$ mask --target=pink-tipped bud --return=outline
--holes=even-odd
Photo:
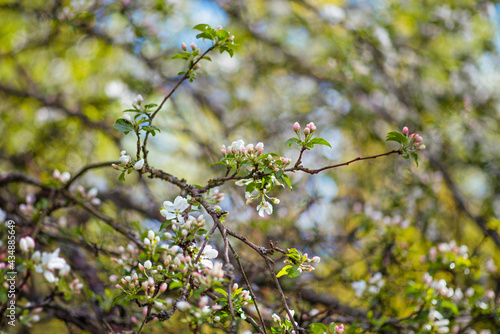
[[[232,289],[234,291],[238,289],[238,284],[236,283],[234,283]]]
[[[223,28],[220,24],[217,28],[218,31],[222,30]]]
[[[293,130],[295,131],[299,131],[301,128],[300,124],[297,122],[296,121],[293,125]]]
[[[193,51],[197,49],[197,45],[195,43],[191,43],[190,46]]]
[[[409,137],[409,138],[413,138],[415,135],[413,132]]]
[[[304,130],[304,134],[307,135],[309,135],[311,131],[309,127],[306,127]]]
[[[147,291],[149,287],[149,285],[148,281],[143,281],[141,285],[141,288],[145,291]]]
[[[421,145],[419,148],[419,150],[423,150],[427,147],[425,145]]]
[[[221,148],[221,152],[223,155],[227,155],[225,154],[227,153],[225,145],[222,145]]]
[[[314,123],[312,122],[310,122],[306,127],[310,129],[311,132],[314,132],[316,129],[316,127]]]
[[[409,131],[408,127],[405,126],[402,131],[404,133],[402,134],[406,134],[405,135],[409,133]]]
[[[264,149],[264,144],[262,142],[258,142],[255,146],[255,150],[260,154],[262,154],[262,153]]]
[[[165,292],[167,290],[168,286],[166,282],[165,282],[161,284],[160,289],[161,292]]]
[[[119,289],[123,288],[122,287],[120,284],[116,284],[116,286],[115,287]]]
[[[187,47],[185,43],[183,42],[181,45],[182,50],[185,51],[187,50]]]
[[[139,265],[138,266],[140,271],[144,271],[144,266],[143,265],[139,263]]]
[[[421,142],[423,139],[424,138],[419,135],[417,135],[416,138],[417,141]]]

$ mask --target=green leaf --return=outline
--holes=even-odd
[[[210,25],[206,24],[199,24],[195,26],[194,25],[193,29],[201,31],[205,31],[206,29],[210,27]]]
[[[214,36],[212,35],[208,32],[203,32],[197,35],[196,36],[197,39],[201,39],[200,38],[212,40],[214,39]]]
[[[180,73],[179,71],[177,75],[183,75],[187,72],[183,71],[180,71]]]
[[[209,60],[207,61],[212,61],[210,57],[206,56],[205,56],[200,59],[202,59]]]
[[[290,189],[291,191],[292,189],[292,187],[290,179],[287,174],[284,174],[283,177],[282,177],[285,182]]]
[[[415,162],[417,167],[418,167],[418,154],[415,152],[409,152],[410,156]]]
[[[219,293],[223,295],[227,298],[228,295],[226,291],[220,288],[216,288],[214,291]]]
[[[124,182],[125,182],[125,171],[123,171],[120,175],[119,177],[119,181]]]
[[[288,276],[291,278],[298,276],[301,274],[301,271],[299,271],[299,267],[298,265],[294,265],[289,271],[288,269]]]
[[[459,310],[457,306],[453,303],[449,301],[445,300],[441,302],[441,306],[444,308],[447,308],[450,309],[456,316],[459,312]]]
[[[392,131],[387,134],[386,141],[394,141],[399,143],[402,145],[403,145],[407,142],[408,138],[406,137],[401,133],[396,131]]]
[[[114,128],[119,131],[124,132],[129,132],[134,130],[132,123],[122,118],[118,119],[117,119],[114,125]]]
[[[294,143],[300,146],[302,146],[302,142],[299,139],[295,138],[291,138],[287,140],[285,144],[289,146],[290,146]]]
[[[331,148],[331,147],[330,143],[326,140],[322,138],[315,138],[311,140],[310,139],[309,143],[328,146]]]
[[[219,40],[223,40],[227,39],[230,35],[229,32],[223,29],[216,31],[216,36]]]
[[[326,325],[322,323],[314,323],[310,325],[310,333],[313,334],[322,334],[328,331],[328,329]]]
[[[172,59],[182,59],[186,60],[190,59],[186,56],[182,54],[177,54],[173,56]]]
[[[278,278],[285,275],[288,275],[288,271],[293,267],[290,265],[287,265],[281,269],[281,271],[275,276]]]
[[[150,103],[150,104],[145,105],[145,108],[150,109],[148,108],[152,108],[158,106],[158,105],[154,103]]]

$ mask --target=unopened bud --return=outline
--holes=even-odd
[[[405,126],[402,131],[403,131],[403,134],[408,134],[409,132],[409,131],[408,127]]]
[[[185,51],[187,50],[187,47],[185,43],[183,42],[181,45],[182,50]]]
[[[299,131],[301,128],[300,124],[297,122],[296,121],[293,125],[293,130],[295,131]]]
[[[191,43],[190,46],[193,51],[197,49],[197,45],[195,43]]]

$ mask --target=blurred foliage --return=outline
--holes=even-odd
[[[359,317],[348,312],[360,309],[377,319],[409,316],[413,311],[412,302],[403,296],[409,280],[420,281],[428,267],[419,260],[433,245],[454,240],[479,258],[472,278],[448,273],[448,280],[465,286],[480,279],[482,287],[500,293],[498,269],[486,275],[485,262],[491,258],[500,267],[500,138],[498,30],[499,15],[494,2],[484,0],[330,1],[294,0],[252,1],[202,0],[87,1],[21,0],[0,2],[0,170],[22,172],[49,183],[54,169],[75,173],[87,164],[118,159],[120,150],[135,151],[135,141],[112,128],[138,93],[149,103],[159,103],[178,81],[177,73],[186,69],[183,61],[170,59],[180,50],[181,42],[195,42],[194,24],[222,25],[236,35],[236,55],[211,55],[213,62],[202,63],[202,72],[193,83],[185,82],[167,103],[155,122],[162,132],[150,139],[150,165],[199,185],[226,172],[220,166],[206,167],[220,159],[219,145],[241,138],[251,143],[264,142],[266,149],[297,160],[298,150],[283,145],[292,134],[291,124],[315,122],[321,135],[334,147],[318,147],[304,154],[304,166],[314,168],[388,151],[397,147],[384,141],[387,132],[406,126],[425,138],[427,149],[420,159],[420,167],[395,156],[356,163],[313,176],[298,173],[291,177],[295,192],[279,191],[280,202],[270,219],[260,220],[253,207],[245,206],[243,189],[227,184],[220,190],[227,194],[221,206],[230,213],[226,224],[261,246],[275,239],[281,248],[293,247],[322,257],[321,265],[313,274],[303,275],[297,280],[281,279],[297,312],[307,312],[313,308],[349,323]],[[159,226],[161,201],[176,197],[178,189],[159,181],[129,176],[123,185],[112,168],[91,170],[79,182],[86,187],[98,187],[102,201],[100,211],[121,221],[136,221],[144,228]],[[124,244],[123,239],[96,219],[72,207],[54,213],[40,244],[46,246],[70,240],[105,246]],[[268,310],[280,304],[255,254],[245,254],[243,264],[248,267]],[[93,292],[104,296],[111,264],[104,256],[94,257],[89,249],[81,251],[96,273],[77,272],[88,281],[95,273]],[[33,189],[19,183],[0,190],[0,205],[10,217],[21,217],[18,206]],[[351,282],[368,278],[381,271],[389,282],[375,298],[355,298]],[[301,297],[303,287],[332,297],[325,303]],[[61,328],[59,321],[50,320],[54,327],[35,324],[32,333]],[[50,237],[61,216],[67,220],[58,239]],[[473,325],[477,329],[495,329],[491,318]],[[180,333],[174,319],[163,325],[167,332]],[[410,226],[401,230],[387,222],[407,220]],[[202,51],[210,45],[197,42]],[[92,298],[82,298],[81,302],[92,303]]]

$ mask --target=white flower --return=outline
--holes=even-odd
[[[150,269],[152,266],[152,264],[150,260],[148,260],[144,263],[144,267],[147,269]]]
[[[177,196],[173,203],[169,201],[166,201],[163,203],[164,209],[160,211],[163,216],[168,220],[176,219],[180,225],[184,223],[184,218],[182,214],[189,206],[187,199],[180,196]]]
[[[71,174],[68,172],[64,172],[61,174],[60,181],[63,183],[65,183],[69,181],[71,177]]]
[[[237,151],[241,152],[245,150],[245,144],[243,140],[241,139],[238,140],[233,142],[232,142],[231,146],[233,150],[233,151]]]
[[[142,168],[144,164],[144,159],[142,159],[138,161],[134,164],[134,169],[138,170],[142,169]]]
[[[21,238],[19,242],[19,246],[22,252],[27,252],[28,250],[28,246],[25,238]]]
[[[59,257],[59,253],[60,249],[58,247],[53,253],[49,253],[43,252],[40,258],[40,254],[37,250],[32,258],[34,262],[39,262],[41,259],[41,263],[35,266],[36,271],[43,274],[46,280],[52,283],[57,282],[59,278],[54,274],[55,270],[59,270],[58,275],[61,276],[65,276],[71,269],[64,258]]]
[[[265,201],[261,202],[257,207],[257,209],[259,216],[264,217],[264,212],[268,214],[269,215],[271,215],[273,211],[273,207],[272,206],[269,202]]]
[[[125,165],[126,164],[130,161],[130,156],[126,155],[122,155],[119,159],[120,163]]]
[[[236,185],[241,186],[245,186],[252,182],[254,180],[250,179],[241,179],[243,180],[239,180],[235,182]]]
[[[365,290],[367,286],[366,282],[363,280],[358,281],[354,282],[351,284],[353,289],[355,290],[355,294],[357,297],[361,297]]]
[[[91,198],[96,197],[98,193],[98,189],[94,187],[90,189],[87,194],[89,198]]]
[[[281,320],[279,316],[275,313],[273,313],[272,318],[274,322],[280,323]]]
[[[213,263],[208,259],[215,259],[218,255],[218,251],[210,245],[206,245],[200,257],[200,263],[204,266],[211,269],[213,268]]]
[[[179,310],[185,310],[189,309],[191,305],[188,302],[184,301],[178,301],[176,305]]]

